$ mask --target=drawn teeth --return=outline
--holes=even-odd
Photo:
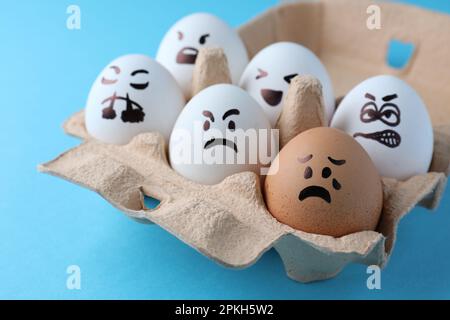
[[[400,145],[401,141],[401,136],[396,132],[392,130],[385,130],[385,131],[370,133],[355,133],[353,136],[354,138],[361,137],[374,140],[388,147],[393,148],[394,148]]]

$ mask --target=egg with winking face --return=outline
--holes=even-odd
[[[85,122],[88,133],[93,137],[106,143],[119,144],[126,144],[136,135],[145,132],[159,132],[168,140],[173,126],[185,103],[184,97],[177,83],[170,73],[156,61],[144,55],[126,55],[116,59],[106,66],[95,81],[88,96],[85,112]]]
[[[335,103],[332,83],[325,67],[316,55],[309,49],[299,44],[291,42],[279,42],[270,45],[259,52],[250,62],[246,68],[240,80],[240,86],[250,93],[250,95],[257,100],[268,117],[272,125],[276,123],[283,107],[283,101],[287,93],[290,82],[296,75],[309,75],[313,76],[319,80],[321,84],[325,107],[325,117],[328,124],[334,112]]]

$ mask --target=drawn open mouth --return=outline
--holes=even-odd
[[[394,148],[398,147],[401,143],[401,137],[396,131],[392,130],[383,130],[385,131],[381,131],[372,133],[362,133],[358,132],[353,135],[354,138],[361,137],[374,140],[390,148]]]
[[[225,139],[220,139],[212,138],[212,139],[206,142],[204,146],[205,151],[206,150],[216,146],[223,146],[228,147],[232,149],[237,153],[238,153],[238,149],[236,143],[232,141]]]
[[[281,101],[283,96],[283,91],[279,91],[268,89],[262,89],[261,91],[261,95],[266,103],[273,107],[274,107],[280,104]]]
[[[305,188],[300,192],[299,196],[299,200],[302,201],[310,197],[317,197],[321,198],[328,203],[331,203],[331,198],[330,194],[325,188],[318,186],[310,186]]]
[[[195,64],[198,55],[198,51],[196,48],[190,47],[183,47],[178,53],[176,58],[176,62],[179,64]]]

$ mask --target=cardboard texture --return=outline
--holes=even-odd
[[[322,94],[322,86],[316,78],[306,75],[304,76],[298,76],[292,79],[284,104],[283,110],[276,124],[276,128],[279,129],[280,146],[282,147],[293,138],[300,133],[312,128],[327,125],[325,118],[325,109]]]
[[[194,96],[207,87],[215,84],[226,83],[231,84],[231,77],[226,56],[222,48],[201,48],[199,51],[194,70],[192,82],[192,95]]]
[[[448,60],[450,45],[441,30],[450,30],[450,18],[413,7],[388,3],[379,3],[383,13],[383,26],[381,30],[371,31],[365,28],[367,1],[327,1],[311,3],[294,3],[274,8],[239,29],[251,56],[270,43],[285,40],[302,43],[317,53],[330,72],[338,96],[342,96],[357,83],[370,76],[383,73],[394,74],[406,80],[418,90],[428,106],[435,129],[435,147],[433,161],[429,173],[402,181],[383,179],[384,199],[383,212],[376,231],[364,231],[337,238],[298,231],[276,221],[267,210],[261,193],[259,179],[255,174],[248,172],[230,176],[218,185],[206,186],[189,181],[172,170],[168,162],[163,138],[157,133],[145,133],[134,138],[129,144],[121,146],[104,144],[89,137],[84,126],[84,111],[77,113],[65,123],[64,128],[67,133],[85,140],[81,145],[62,154],[54,160],[39,166],[39,170],[68,180],[97,192],[116,207],[135,220],[154,222],[205,255],[226,266],[240,268],[250,266],[267,250],[273,247],[279,252],[289,277],[302,283],[334,277],[350,262],[385,266],[394,247],[398,222],[417,204],[430,208],[436,207],[445,188],[450,166],[450,108],[447,104],[450,94],[444,87],[450,83]],[[278,125],[283,145],[297,134],[307,129],[324,124],[320,82],[313,78],[304,75],[292,81]],[[221,81],[228,82],[229,77],[223,52],[214,49],[202,51],[196,65],[194,79],[196,90]],[[404,70],[391,69],[384,64],[387,44],[392,37],[416,43],[416,53]],[[144,206],[144,195],[161,200],[160,205],[152,211]]]

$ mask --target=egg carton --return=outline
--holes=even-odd
[[[380,221],[375,231],[363,231],[338,238],[299,231],[280,223],[268,212],[261,192],[259,179],[254,173],[248,172],[232,175],[218,185],[206,186],[187,180],[172,169],[167,159],[167,146],[159,133],[146,133],[138,135],[127,146],[104,144],[90,137],[85,128],[83,110],[73,116],[63,125],[66,132],[84,140],[82,144],[62,154],[54,160],[39,166],[40,171],[60,177],[95,191],[131,218],[141,222],[156,223],[201,253],[223,265],[234,268],[245,268],[256,262],[265,251],[274,248],[279,253],[289,277],[297,281],[308,282],[332,278],[350,263],[385,266],[393,250],[398,223],[414,206],[419,205],[432,209],[438,205],[450,171],[450,107],[446,104],[450,99],[450,92],[444,89],[450,84],[449,64],[450,46],[442,30],[450,30],[450,17],[408,6],[388,3],[379,3],[382,13],[382,29],[373,31],[366,28],[366,8],[373,2],[348,0],[338,1],[325,0],[318,2],[288,4],[273,8],[240,28],[239,32],[247,47],[250,57],[269,44],[279,41],[291,41],[300,43],[313,50],[328,68],[338,97],[343,95],[362,80],[377,74],[393,74],[407,81],[417,90],[427,104],[434,128],[435,138],[433,161],[429,173],[413,177],[405,181],[383,178],[384,203]],[[294,136],[310,128],[324,125],[323,102],[320,84],[316,79],[301,75],[292,81],[277,126],[280,131],[280,144],[284,145]],[[194,93],[216,83],[230,83],[230,78],[226,59],[221,49],[201,49],[194,71],[193,84]],[[386,50],[390,39],[412,41],[417,48],[407,67],[401,70],[389,68],[385,63]],[[144,201],[146,195],[161,201],[155,209],[146,208]]]

